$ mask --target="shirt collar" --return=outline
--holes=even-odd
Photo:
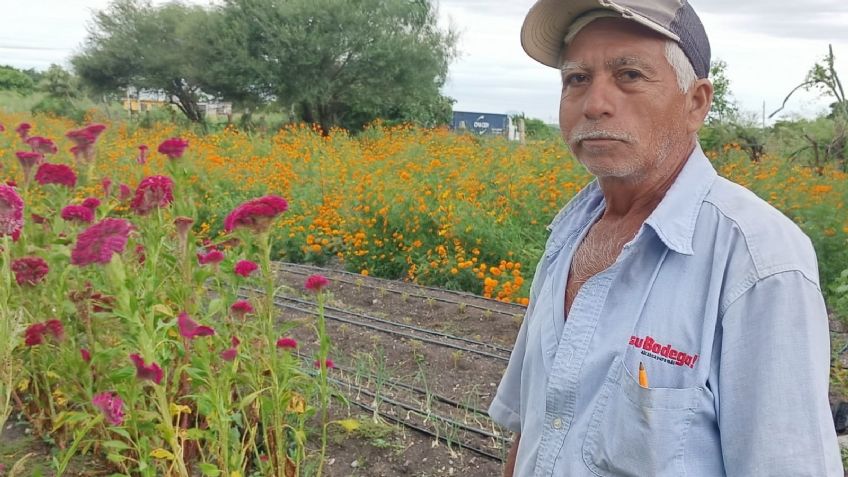
[[[690,255],[694,253],[692,245],[697,219],[703,202],[718,174],[701,149],[700,145],[696,143],[695,147],[684,166],[660,203],[647,219],[645,223],[653,228],[663,243],[670,249],[681,254]]]
[[[670,249],[681,254],[690,255],[694,253],[692,245],[696,222],[703,201],[717,176],[717,172],[702,151],[700,144],[696,143],[695,147],[674,182],[658,205],[644,223],[652,227],[662,242]],[[547,228],[552,232],[559,227],[561,221],[574,210],[587,209],[595,210],[599,207],[603,207],[603,195],[596,178],[578,193],[554,218]],[[551,252],[565,241],[561,238],[550,248]],[[572,224],[571,229],[576,229],[586,224]]]

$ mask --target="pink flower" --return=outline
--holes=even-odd
[[[137,260],[139,264],[144,264],[144,263],[146,259],[145,249],[143,245],[141,244],[137,244],[135,250],[135,254],[137,258]]]
[[[103,190],[103,193],[104,197],[109,197],[111,193],[111,189],[112,181],[109,177],[103,177],[101,181],[101,186]]]
[[[0,125],[0,132],[5,132],[5,127],[1,122]]]
[[[36,323],[29,326],[25,331],[25,346],[35,346],[43,343],[46,335],[50,335],[57,341],[62,341],[64,334],[63,324],[57,319],[53,319],[40,323]]]
[[[297,341],[292,338],[284,337],[286,338],[279,338],[276,343],[276,347],[283,349],[293,349],[297,348]]]
[[[12,261],[11,268],[15,275],[16,282],[20,285],[34,286],[43,280],[49,271],[48,263],[42,258],[35,256],[27,256]]]
[[[247,314],[255,312],[252,306],[248,301],[244,300],[238,300],[232,304],[230,309],[235,318],[240,319],[244,319]]]
[[[236,336],[232,336],[231,339],[231,346],[236,348],[240,345],[240,341]]]
[[[101,205],[101,201],[98,198],[94,197],[89,197],[85,199],[84,200],[81,205],[92,210],[96,209],[97,208]]]
[[[39,167],[35,175],[36,180],[40,185],[53,184],[63,185],[70,188],[76,187],[77,177],[73,170],[68,166],[64,164],[58,164],[42,163]]]
[[[334,369],[335,367],[334,363],[333,363],[332,359],[328,358],[326,359],[325,359],[324,363],[327,369]],[[321,368],[321,364],[320,360],[315,360],[313,364],[315,368]]]
[[[46,329],[45,325],[42,323],[36,323],[31,325],[26,329],[24,334],[25,338],[25,346],[35,346],[41,344],[43,340]]]
[[[25,142],[30,146],[33,151],[42,154],[56,154],[58,150],[57,146],[55,144],[51,139],[40,136],[33,136],[28,138]]]
[[[135,365],[137,372],[137,378],[144,380],[149,380],[157,384],[161,382],[163,375],[161,368],[154,362],[152,362],[147,366],[144,360],[139,354],[131,354],[130,358]]]
[[[285,199],[281,197],[273,195],[269,195],[264,197],[253,199],[242,204],[237,207],[226,217],[224,226],[225,232],[230,232],[235,229],[241,227],[249,228],[255,232],[260,233],[267,231],[271,221],[279,215],[287,210],[288,205]]]
[[[119,187],[119,194],[118,199],[122,202],[127,200],[131,197],[132,193],[132,190],[125,184],[121,183]]]
[[[89,350],[81,347],[80,352],[81,356],[84,362],[89,363],[90,363],[91,359],[91,354]]]
[[[109,264],[114,253],[122,253],[126,246],[129,234],[133,228],[129,222],[123,219],[107,218],[89,227],[78,235],[76,244],[71,254],[71,263],[75,265],[84,266],[96,263],[101,264]]]
[[[94,214],[92,209],[81,205],[68,205],[61,210],[61,218],[67,221],[76,221],[84,223],[91,223],[94,219]]]
[[[76,144],[71,150],[75,157],[76,161],[90,162],[94,160],[95,154],[95,144],[99,136],[107,127],[102,124],[92,124],[82,128],[67,132],[65,136]]]
[[[248,260],[239,260],[235,265],[234,269],[236,274],[245,277],[249,277],[252,273],[258,269],[258,264],[252,261]]]
[[[33,213],[31,216],[33,223],[38,224],[46,224],[49,222],[48,221],[45,217],[38,214]]]
[[[176,159],[181,157],[188,146],[188,141],[180,138],[169,138],[161,143],[158,148],[158,152],[167,155],[171,159]]]
[[[309,291],[318,292],[325,288],[329,283],[328,279],[322,275],[318,274],[313,274],[306,279],[304,287]]]
[[[178,317],[178,327],[181,336],[187,339],[193,339],[196,337],[201,337],[214,335],[215,331],[211,327],[205,326],[201,326],[195,321],[190,318],[186,312],[182,312]]]
[[[174,223],[176,228],[177,235],[181,253],[185,250],[187,243],[188,239],[188,235],[194,222],[194,218],[183,216],[179,216],[174,219]]]
[[[131,207],[136,214],[141,215],[145,215],[155,209],[168,206],[173,200],[173,182],[169,177],[163,176],[151,176],[142,180],[137,187]]]
[[[139,153],[137,157],[137,162],[140,166],[141,165],[145,164],[148,154],[148,146],[147,146],[143,144],[138,147]]]
[[[32,177],[32,171],[35,166],[39,165],[43,162],[44,156],[38,152],[26,151],[17,151],[16,156],[22,169],[24,177],[24,181],[27,185]]]
[[[24,223],[23,218],[24,203],[20,196],[13,187],[4,184],[0,184],[0,236],[5,235],[11,235],[13,238],[19,235]]]
[[[92,400],[92,404],[103,412],[108,422],[114,426],[119,426],[123,423],[124,417],[123,402],[117,393],[113,392],[103,392],[93,396]]]
[[[202,265],[211,264],[216,265],[225,259],[225,257],[222,251],[216,250],[212,250],[207,253],[197,253],[198,262]]]
[[[237,355],[237,349],[232,347],[221,352],[220,355],[221,359],[222,359],[229,362],[233,361]]]
[[[25,142],[27,138],[32,125],[26,122],[22,122],[16,127],[15,131],[19,135],[21,140]]]

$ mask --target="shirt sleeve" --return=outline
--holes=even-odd
[[[819,287],[798,271],[788,271],[772,275],[757,282],[726,308],[721,323],[721,353],[718,377],[719,423],[722,450],[727,476],[809,476],[844,477],[828,398],[830,355],[830,341],[826,308]]]

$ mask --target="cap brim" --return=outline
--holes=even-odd
[[[564,39],[569,27],[576,18],[591,10],[606,9],[618,12],[615,8],[611,8],[610,2],[598,0],[539,0],[528,12],[521,29],[521,44],[527,54],[532,58],[547,66],[558,68]],[[622,17],[639,23],[675,41],[679,41],[679,37],[666,28],[645,17],[628,12],[632,14]]]

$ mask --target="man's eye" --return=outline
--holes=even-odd
[[[572,86],[577,85],[584,84],[588,82],[588,75],[576,73],[577,74],[571,74],[566,76],[564,80],[565,85],[570,85]]]
[[[639,71],[631,70],[627,70],[620,73],[619,76],[622,80],[629,81],[635,81],[644,77]]]

